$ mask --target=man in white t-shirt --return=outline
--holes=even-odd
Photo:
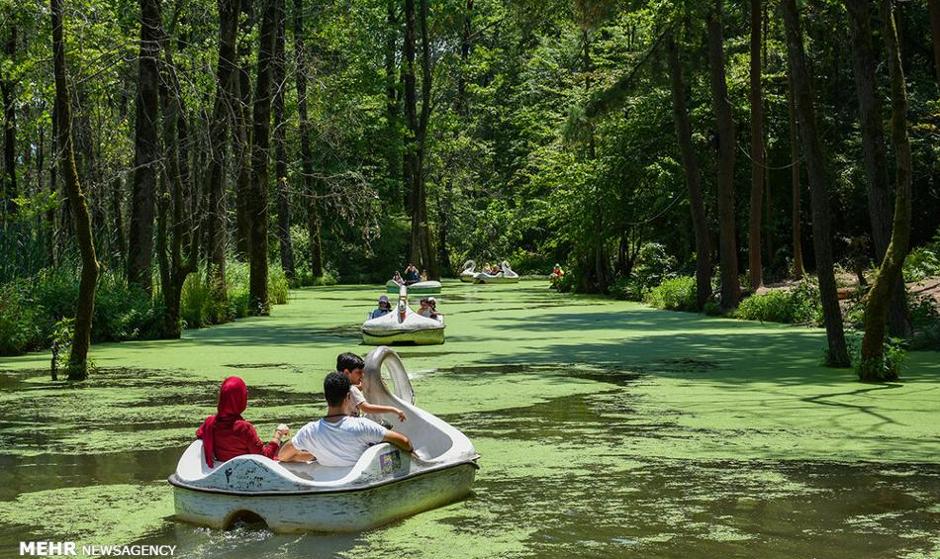
[[[350,397],[347,409],[347,415],[358,416],[363,413],[376,414],[397,414],[400,421],[406,421],[406,416],[402,410],[396,407],[368,403],[359,386],[362,381],[364,370],[364,362],[360,356],[349,352],[340,354],[337,358],[336,370],[346,376],[350,381]]]
[[[328,412],[322,419],[308,423],[297,432],[293,439],[282,446],[278,455],[279,460],[285,462],[307,460],[313,455],[322,466],[342,467],[355,465],[362,454],[370,445],[387,442],[409,453],[415,451],[406,435],[387,429],[368,419],[348,416],[345,411],[350,395],[350,382],[346,376],[338,372],[330,372],[324,381],[324,391],[328,406]]]

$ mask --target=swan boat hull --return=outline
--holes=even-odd
[[[441,294],[442,284],[437,281],[425,281],[416,283],[406,286],[409,294],[421,295],[430,294]],[[386,285],[386,293],[399,293],[400,285],[390,280]]]
[[[224,530],[247,512],[260,517],[272,531],[280,533],[311,531],[330,532],[343,532],[367,530],[412,515],[457,501],[469,494],[478,467],[475,462],[470,461],[361,487],[332,491],[245,493],[241,494],[189,487],[171,475],[169,482],[174,485],[174,500],[177,518],[193,524]]]
[[[444,334],[444,327],[439,328],[414,330],[390,331],[379,331],[373,332],[363,328],[362,331],[362,339],[364,344],[369,345],[383,345],[404,344],[408,343],[418,345],[432,345],[443,344],[445,339]]]

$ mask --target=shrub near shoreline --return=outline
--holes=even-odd
[[[31,278],[16,280],[0,286],[0,356],[11,356],[48,348],[57,323],[63,319],[73,317],[78,294],[79,275],[74,268],[44,269]],[[92,328],[93,343],[142,339],[160,338],[164,310],[162,297],[157,289],[152,297],[142,290],[128,285],[123,276],[112,271],[104,271],[98,282]],[[231,262],[226,265],[227,301],[215,301],[199,275],[189,275],[182,294],[180,317],[185,328],[197,328],[248,316],[248,264],[239,262]],[[287,303],[288,282],[279,266],[272,266],[269,271],[269,294],[272,305]]]

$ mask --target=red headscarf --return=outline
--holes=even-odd
[[[222,382],[219,394],[217,408],[217,414],[208,416],[196,432],[196,437],[203,440],[204,457],[208,466],[213,468],[214,448],[214,429],[217,422],[223,422],[234,423],[234,421],[242,419],[240,414],[247,408],[247,386],[241,378],[233,376],[227,378]]]

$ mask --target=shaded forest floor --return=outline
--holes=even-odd
[[[289,305],[276,307],[271,318],[254,318],[185,333],[182,340],[95,345],[92,355],[100,370],[84,385],[51,384],[45,371],[49,356],[40,354],[0,359],[0,555],[13,552],[19,539],[73,539],[88,543],[169,543],[181,546],[176,557],[259,557],[276,547],[280,556],[435,557],[675,556],[710,557],[743,554],[766,557],[823,556],[929,557],[940,553],[940,441],[936,429],[940,415],[940,353],[911,352],[900,383],[860,385],[851,371],[820,367],[825,341],[823,330],[654,310],[635,303],[551,292],[544,281],[514,285],[484,286],[446,283],[438,308],[448,316],[446,344],[399,349],[414,383],[418,404],[466,431],[483,456],[473,498],[364,534],[284,536],[242,529],[227,533],[201,530],[172,521],[172,493],[165,481],[201,419],[213,411],[218,383],[225,375],[241,375],[249,385],[250,403],[246,414],[264,437],[282,420],[296,428],[322,412],[321,381],[340,351],[366,352],[357,329],[382,290],[374,286],[334,286],[292,291]]]

